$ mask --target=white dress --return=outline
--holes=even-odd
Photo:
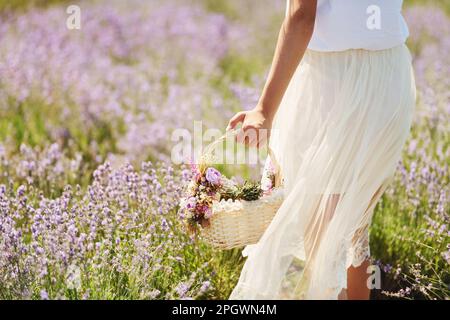
[[[280,164],[284,180],[285,200],[259,242],[246,247],[242,254],[247,257],[238,282],[229,299],[336,299],[343,288],[347,286],[347,268],[352,265],[358,266],[369,256],[368,231],[374,207],[387,186],[394,173],[410,129],[414,110],[416,93],[410,53],[404,43],[389,49],[373,51],[357,49],[338,52],[322,52],[307,50],[290,83],[275,118],[270,144]]]

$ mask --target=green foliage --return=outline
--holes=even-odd
[[[203,0],[206,8],[210,11],[219,13],[224,15],[228,18],[232,19],[236,19],[238,16],[238,9],[232,5],[229,1],[217,0]]]
[[[44,7],[61,3],[69,3],[69,1],[67,0],[0,0],[0,11],[15,10],[19,10],[26,9],[34,7]]]
[[[258,200],[262,195],[262,191],[261,186],[259,182],[252,182],[246,181],[241,185],[239,185],[234,188],[230,188],[225,190],[221,192],[221,199],[226,200],[230,199],[233,200],[239,200],[241,199],[247,201],[251,201]]]
[[[449,14],[450,14],[450,0],[441,0],[437,1],[433,0],[405,0],[405,5],[407,6],[421,4],[419,5],[437,6],[441,7],[443,9]]]
[[[252,84],[252,79],[256,74],[260,74],[264,68],[264,64],[260,57],[253,57],[255,56],[246,57],[234,54],[229,54],[221,62],[220,66],[224,73],[231,81],[236,82],[242,82],[246,84]]]

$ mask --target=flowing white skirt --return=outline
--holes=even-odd
[[[390,181],[400,160],[402,147],[409,133],[415,104],[416,91],[409,50],[404,44],[391,49],[379,51],[353,50],[330,53],[307,51],[292,79],[275,118],[270,144],[281,166],[285,189],[285,201],[258,243],[245,248],[243,255],[248,257],[238,282],[229,299],[336,299],[341,290],[347,286],[346,270],[350,265],[359,266],[369,255],[368,230],[374,207]]]

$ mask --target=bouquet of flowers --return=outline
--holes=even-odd
[[[214,213],[214,203],[226,201],[254,201],[259,199],[263,196],[269,194],[275,185],[275,176],[272,170],[266,170],[261,182],[252,182],[246,181],[240,184],[226,177],[215,168],[204,165],[191,165],[192,175],[192,179],[188,185],[185,197],[181,200],[180,208],[182,215],[186,220],[188,229],[191,233],[197,233],[199,227],[208,227],[211,219]]]
[[[229,179],[210,164],[215,162],[215,147],[220,146],[222,141],[238,132],[233,129],[214,141],[205,148],[198,165],[191,165],[192,177],[186,188],[186,193],[180,204],[180,215],[185,219],[188,231],[192,234],[201,233],[204,240],[214,247],[220,249],[229,249],[255,243],[259,240],[281,205],[284,199],[283,179],[280,166],[272,149],[268,146],[268,155],[261,180],[257,182],[250,182],[238,183],[233,179]]]

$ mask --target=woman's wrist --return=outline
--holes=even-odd
[[[266,105],[259,104],[253,109],[256,111],[262,114],[266,121],[272,122],[273,119],[275,114],[274,108],[272,108]]]

